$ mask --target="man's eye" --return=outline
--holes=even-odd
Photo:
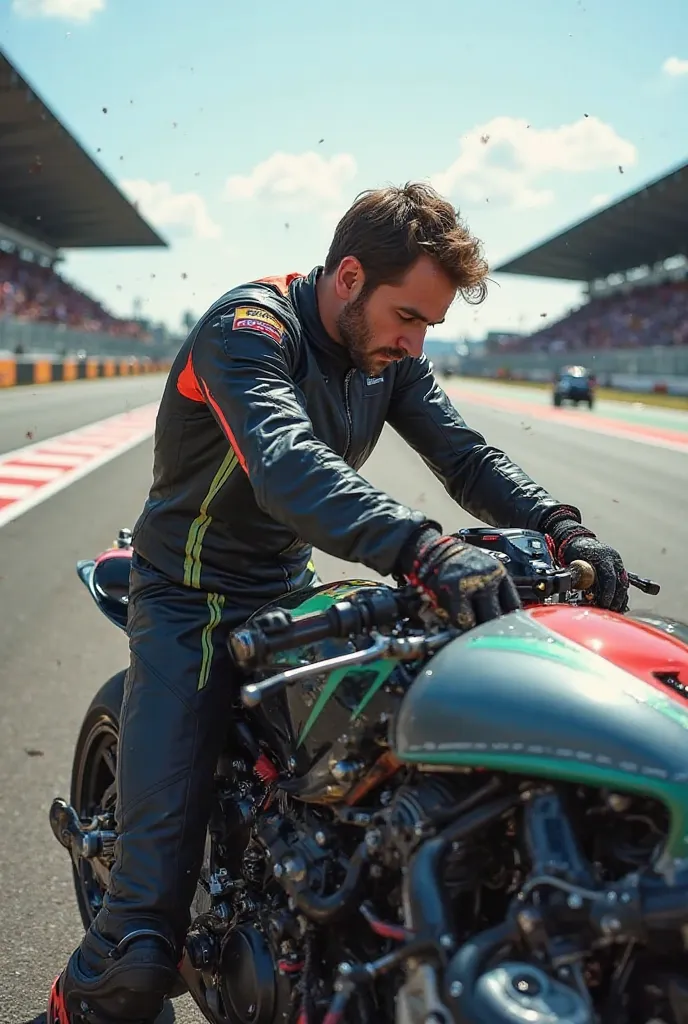
[[[405,322],[411,322],[416,319],[415,317],[401,313],[398,314],[401,320]]]

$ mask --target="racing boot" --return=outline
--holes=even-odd
[[[55,980],[50,995],[46,1024],[154,1024],[177,977],[173,947],[159,934],[143,930],[132,934],[117,946],[108,943],[90,930],[82,945],[74,952],[62,974]],[[102,967],[104,959],[111,961],[107,967]]]

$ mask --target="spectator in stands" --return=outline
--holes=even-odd
[[[135,321],[122,320],[112,316],[97,302],[65,281],[53,268],[23,259],[15,252],[0,251],[0,317],[7,316],[22,321],[56,324],[83,331],[130,337],[145,340],[148,336],[140,324]]]
[[[688,344],[688,279],[656,285],[636,288],[632,291],[594,299],[562,320],[526,338],[521,336],[505,339],[499,344],[498,352],[573,352],[592,349],[627,348],[658,346],[676,346]]]

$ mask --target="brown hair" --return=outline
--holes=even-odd
[[[380,285],[398,283],[417,259],[425,253],[436,261],[464,299],[473,304],[479,304],[487,296],[486,277],[489,269],[482,253],[482,242],[472,235],[452,205],[427,184],[409,182],[403,187],[390,186],[361,193],[337,225],[324,267],[326,274],[333,273],[345,256],[352,256],[359,260],[366,276],[365,291],[370,292]]]

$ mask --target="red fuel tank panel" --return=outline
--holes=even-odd
[[[528,613],[545,627],[600,656],[633,675],[667,692],[677,692],[668,682],[671,678],[686,688],[688,698],[688,646],[676,637],[661,632],[653,627],[603,609],[574,607],[562,605],[543,605],[529,608]]]

